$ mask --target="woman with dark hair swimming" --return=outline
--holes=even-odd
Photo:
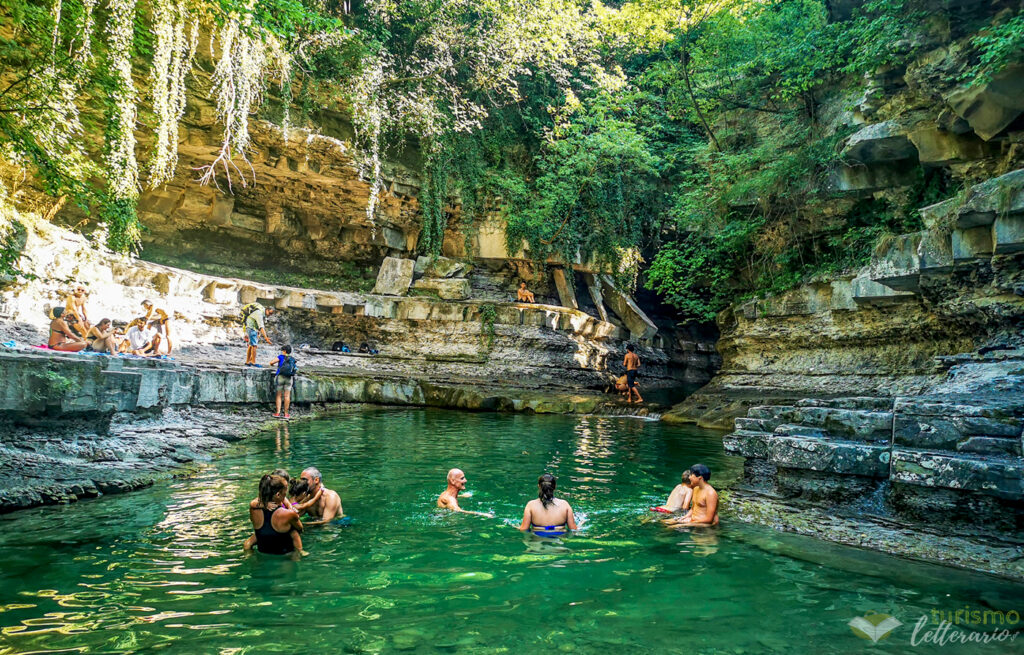
[[[531,501],[526,505],[522,522],[518,529],[522,531],[531,531],[536,535],[544,537],[558,537],[563,535],[569,530],[576,530],[577,528],[572,508],[565,500],[554,497],[556,485],[556,478],[549,474],[543,474],[538,480],[539,493],[537,499]]]

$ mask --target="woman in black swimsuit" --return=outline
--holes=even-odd
[[[257,506],[250,505],[250,517],[255,533],[257,551],[269,554],[286,554],[296,550],[295,541],[299,541],[298,548],[301,552],[301,541],[296,538],[303,528],[298,513],[282,506],[288,490],[288,485],[283,477],[276,475],[266,475],[261,479],[259,489],[259,502]]]

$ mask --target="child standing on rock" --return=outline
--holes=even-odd
[[[294,378],[297,374],[297,360],[291,356],[292,350],[291,345],[284,345],[276,359],[268,365],[277,367],[274,379],[276,390],[276,413],[272,414],[276,418],[282,417],[282,398],[284,411],[283,418],[289,419],[290,399],[292,389],[294,385]]]

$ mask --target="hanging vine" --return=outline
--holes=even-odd
[[[221,149],[211,163],[200,168],[202,185],[212,183],[219,188],[217,180],[218,171],[223,170],[229,191],[233,189],[233,180],[237,178],[243,187],[248,185],[245,175],[235,162],[238,157],[255,174],[247,154],[250,144],[248,125],[249,114],[258,105],[263,92],[267,67],[267,46],[252,25],[251,2],[242,14],[234,13],[226,19],[217,38],[220,54],[213,75],[213,92],[217,100],[217,116],[224,125]],[[275,37],[265,33],[264,38],[269,40]]]
[[[198,32],[198,20],[191,16],[184,0],[173,0],[173,2],[156,2],[153,6],[153,32],[155,40],[151,73],[151,93],[154,113],[157,120],[155,131],[156,140],[152,157],[149,163],[149,186],[155,187],[173,177],[177,162],[178,126],[186,107],[186,77],[192,66]],[[190,23],[190,28],[186,34],[186,27]]]
[[[112,79],[110,96],[108,102],[108,117],[106,139],[107,192],[108,196],[104,211],[108,232],[108,244],[117,251],[134,252],[138,250],[141,236],[136,207],[138,195],[138,167],[135,150],[136,142],[134,132],[137,113],[136,92],[132,76],[132,48],[134,37],[135,0],[109,0],[110,13],[107,25],[108,65]]]

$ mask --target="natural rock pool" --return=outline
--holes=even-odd
[[[739,474],[741,461],[723,454],[720,434],[632,419],[464,413],[428,410],[358,409],[331,419],[290,425],[238,444],[194,475],[135,493],[3,516],[0,532],[0,653],[53,652],[112,653],[420,652],[745,653],[954,652],[1013,652],[1021,646],[1008,641],[969,645],[920,643],[931,622],[910,642],[918,618],[965,609],[1003,612],[1007,628],[1021,630],[1024,588],[1000,580],[794,536],[730,520],[727,499],[720,528],[673,532],[652,521],[648,507],[663,502],[684,468],[701,460],[713,469],[712,484],[725,489]],[[296,475],[309,464],[319,466],[327,486],[340,492],[350,524],[307,530],[303,541],[311,555],[301,561],[242,553],[241,544],[250,531],[246,508],[261,473],[283,466]],[[547,470],[559,478],[558,494],[574,505],[582,531],[558,544],[526,538],[515,529],[525,503],[536,495],[536,477]],[[452,466],[464,468],[472,496],[460,500],[464,509],[494,511],[497,519],[445,514],[433,507]],[[891,614],[903,623],[875,645],[853,634],[847,622],[868,612]],[[960,626],[960,630],[989,632],[1003,626]]]

